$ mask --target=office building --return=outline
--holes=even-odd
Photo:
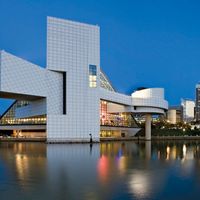
[[[199,82],[196,86],[196,94],[195,109],[195,118],[196,122],[200,122],[200,84]]]
[[[193,100],[187,99],[181,99],[182,115],[182,121],[188,123],[192,121],[193,121],[195,116],[194,117],[195,103]]]

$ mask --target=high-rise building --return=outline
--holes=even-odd
[[[192,121],[194,120],[194,116],[195,102],[193,100],[185,99],[181,99],[182,114],[182,118],[183,122],[187,122],[187,123]]]
[[[195,118],[198,123],[200,120],[200,84],[199,82],[196,86],[196,100],[195,105],[196,103],[195,108]]]

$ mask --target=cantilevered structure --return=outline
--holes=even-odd
[[[51,142],[84,141],[89,141],[89,134],[92,134],[93,140],[99,141],[100,137],[110,133],[114,135],[118,134],[122,136],[133,136],[138,130],[133,117],[133,113],[142,113],[146,115],[146,139],[151,139],[151,132],[150,128],[151,120],[151,114],[163,114],[168,107],[168,103],[164,98],[164,90],[161,88],[151,88],[133,92],[131,96],[117,93],[106,76],[100,68],[100,31],[98,25],[90,25],[52,17],[48,17],[47,30],[47,67],[43,68],[3,51],[0,52],[0,98],[10,98],[18,101],[25,101],[29,103],[15,107],[14,118],[22,122],[27,122],[36,119],[46,125],[46,133],[47,141]],[[2,123],[6,121],[5,114],[1,120]]]

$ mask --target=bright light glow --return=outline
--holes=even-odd
[[[166,160],[169,160],[170,154],[170,147],[168,145],[166,150],[167,154]]]
[[[142,199],[148,196],[150,188],[149,189],[150,184],[151,184],[148,176],[144,174],[143,174],[140,172],[136,173],[133,173],[135,174],[131,176],[131,179],[129,183],[129,188],[130,186],[131,191],[134,195],[135,196],[139,198],[143,197],[142,198]]]
[[[182,148],[183,152],[183,157],[185,158],[186,157],[186,153],[187,149],[185,143],[183,146],[183,150]]]

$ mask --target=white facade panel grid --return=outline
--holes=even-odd
[[[90,25],[52,17],[48,17],[47,34],[47,69],[41,68],[22,59],[16,57],[3,51],[0,54],[0,92],[8,92],[11,96],[14,94],[32,95],[38,98],[25,108],[18,109],[18,116],[41,114],[43,113],[47,115],[47,141],[89,141],[89,134],[92,134],[94,140],[99,141],[100,123],[100,100],[104,100],[124,105],[123,110],[119,105],[117,108],[122,111],[135,112],[162,113],[168,108],[168,104],[164,99],[164,90],[160,88],[152,88],[135,92],[130,96],[111,91],[101,88],[100,83],[100,28],[95,25]],[[91,88],[89,84],[89,65],[95,65],[97,69],[96,78],[96,87]],[[39,102],[42,96],[42,102]],[[65,81],[65,73],[66,75],[66,84]],[[66,106],[66,113],[64,112]]]

